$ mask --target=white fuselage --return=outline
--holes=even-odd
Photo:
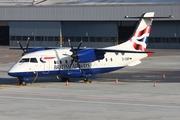
[[[44,75],[54,75],[58,74],[61,76],[61,72],[64,71],[69,71],[69,67],[72,59],[69,55],[68,57],[67,54],[70,55],[72,54],[70,50],[70,48],[65,48],[63,49],[55,49],[39,51],[27,54],[20,59],[15,65],[11,67],[8,73],[10,74],[13,73],[17,73],[21,76],[21,73],[27,73],[26,75],[33,76],[33,75],[28,73],[40,72],[41,72],[41,76]],[[85,70],[89,76],[95,74],[104,72],[108,72],[116,70],[132,64],[132,65],[136,65],[136,63],[138,64],[140,59],[147,57],[146,53],[137,54],[133,53],[115,53],[107,52],[105,55],[104,59],[101,60],[97,60],[93,62],[84,63],[80,63],[80,64],[82,71]],[[79,71],[79,69],[75,61],[70,69],[70,70]],[[63,74],[62,75],[63,76],[70,77]],[[34,61],[35,58],[38,61]],[[96,71],[92,70],[96,69]],[[14,74],[10,75],[13,76],[13,75]],[[86,71],[88,70],[89,72]],[[69,76],[72,77],[74,76]]]

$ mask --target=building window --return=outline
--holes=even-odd
[[[69,37],[69,38],[71,42],[75,42],[75,37]]]
[[[107,37],[103,37],[103,42],[109,42],[109,38]]]
[[[148,42],[150,43],[154,43],[153,40],[153,38],[151,37],[149,37]]]
[[[169,38],[166,38],[166,43],[169,43]]]
[[[178,43],[180,43],[180,38],[178,38]]]
[[[37,41],[43,41],[43,37],[39,36],[36,36],[35,39]]]
[[[170,43],[177,43],[177,38],[170,38]]]
[[[95,42],[95,40],[96,42],[95,37],[90,37],[90,42]]]
[[[166,43],[166,38],[161,38],[162,42],[162,43]]]
[[[83,42],[88,42],[88,37],[83,37],[82,41],[83,39]]]
[[[114,43],[115,42],[116,42],[118,38],[114,37],[110,37],[110,40],[109,41]]]
[[[44,38],[45,41],[48,41],[48,37],[46,35]]]
[[[59,37],[54,37],[55,42],[56,41],[60,41]]]
[[[53,37],[49,36],[48,39],[48,41],[53,41]]]
[[[66,36],[64,37],[63,38],[63,43],[68,42],[68,37]]]
[[[102,42],[102,37],[97,37],[97,42]]]
[[[15,41],[16,39],[16,37],[14,36],[10,36],[10,40]]]
[[[21,39],[22,41],[21,36],[16,36],[16,40],[19,41],[21,41]]]
[[[27,41],[28,37],[26,36],[22,36],[22,41]]]
[[[155,39],[154,37],[154,42],[157,43],[161,43],[161,38],[157,37]]]
[[[81,37],[76,37],[76,42],[79,42],[83,39]]]
[[[27,36],[31,39],[29,40],[34,40],[34,36]]]

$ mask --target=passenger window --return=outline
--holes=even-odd
[[[29,58],[23,58],[18,62],[20,63],[29,62]]]
[[[37,59],[36,58],[32,58],[31,57],[30,62],[34,63],[38,63]]]
[[[54,65],[55,64],[58,62],[54,61]]]
[[[62,61],[60,59],[60,64],[62,64]]]
[[[67,60],[65,60],[66,64],[68,63]]]
[[[107,63],[107,58],[105,59],[106,61]]]
[[[111,61],[114,61],[112,59],[111,57]]]

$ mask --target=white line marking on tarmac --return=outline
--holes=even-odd
[[[26,97],[28,98],[22,97],[14,97],[4,96],[0,96],[0,98],[9,99],[20,99],[29,100],[33,100],[48,101],[52,101],[71,102],[82,103],[97,104],[105,104],[116,105],[120,105],[135,106],[149,107],[153,107],[166,108],[175,108],[180,109],[180,106],[176,106],[162,105],[145,104],[140,104],[126,103],[120,102],[122,103],[109,102],[105,102],[89,101],[73,100],[69,100],[57,99],[41,98],[30,98]]]

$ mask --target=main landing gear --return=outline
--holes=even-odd
[[[26,85],[26,83],[23,79],[22,77],[18,77],[16,81],[16,84],[19,85]]]
[[[84,83],[92,83],[92,82],[90,78],[84,78]]]

